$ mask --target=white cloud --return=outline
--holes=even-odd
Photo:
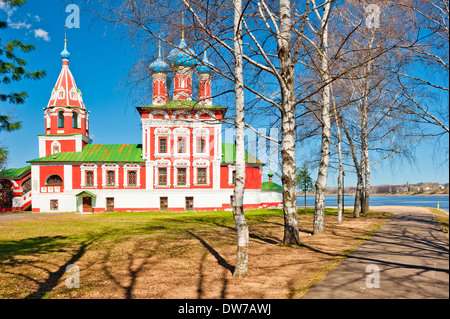
[[[35,14],[34,19],[36,22],[40,22],[41,20],[41,19],[37,14],[36,16]]]
[[[29,29],[31,28],[31,24],[27,24],[24,20],[24,22],[20,22],[16,23],[10,22],[9,21],[8,26],[14,29],[20,29],[24,28]]]
[[[34,30],[34,36],[37,38],[41,38],[46,41],[50,41],[50,38],[47,31],[44,30],[39,28]]]

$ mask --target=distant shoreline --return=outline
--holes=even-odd
[[[370,196],[449,196],[449,194],[428,194],[424,193],[416,194],[382,194],[376,193],[378,194],[372,194],[371,192]],[[337,194],[335,193],[325,193],[325,196],[337,196]],[[305,195],[310,196],[315,196],[315,193],[308,193]],[[351,194],[345,193],[345,196],[351,196],[355,194],[353,193],[349,193]],[[297,193],[297,196],[304,196],[304,193]]]

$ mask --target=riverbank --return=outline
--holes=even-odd
[[[403,193],[389,194],[371,193],[370,196],[450,196],[450,194],[448,193]],[[335,193],[325,193],[325,196],[337,196],[337,194]],[[307,193],[306,196],[315,196],[315,193]],[[304,193],[297,193],[296,197],[297,196],[304,196]],[[348,196],[353,195],[353,193],[346,193],[343,195]]]

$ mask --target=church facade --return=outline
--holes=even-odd
[[[89,112],[84,103],[81,93],[69,68],[70,55],[66,43],[62,52],[62,68],[44,112],[44,133],[38,136],[39,158],[28,161],[29,166],[17,169],[9,169],[0,173],[0,210],[31,210],[35,212],[71,212],[86,213],[112,211],[143,211],[166,210],[170,211],[230,209],[233,195],[235,172],[235,144],[223,143],[221,121],[228,108],[213,105],[211,95],[211,77],[213,65],[208,61],[205,50],[202,61],[192,58],[193,52],[182,38],[179,46],[170,52],[165,61],[161,56],[149,66],[152,72],[153,97],[151,105],[136,107],[141,117],[142,144],[93,144],[89,136]],[[280,207],[282,203],[281,186],[273,183],[270,175],[269,182],[263,182],[262,168],[264,164],[251,154],[246,153],[246,179],[244,201],[244,208]],[[193,100],[193,76],[198,76],[197,101]],[[173,92],[169,92],[168,75],[173,81]]]

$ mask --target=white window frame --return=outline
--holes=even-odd
[[[229,165],[228,168],[229,173],[228,176],[228,185],[234,185],[233,182],[233,172],[236,171],[236,166],[234,165]]]
[[[57,99],[61,100],[64,99],[65,99],[65,91],[61,86],[58,90],[57,95]],[[62,91],[62,98],[60,95]]]
[[[208,157],[210,156],[209,141],[210,137],[210,133],[208,128],[204,127],[197,127],[199,128],[194,128],[193,133],[193,148],[194,148],[193,152],[193,156],[196,157],[202,157],[200,158]],[[198,150],[198,139],[200,138],[204,138],[205,140],[205,148],[206,152],[204,153],[199,153]]]
[[[186,188],[190,187],[190,164],[189,160],[176,160],[173,165],[174,165],[174,185],[175,187]],[[178,169],[181,168],[186,168],[186,185],[178,185]]]
[[[69,96],[70,100],[77,100],[77,93],[75,89],[76,88],[71,87],[73,88],[69,91]]]
[[[155,142],[155,149],[154,154],[155,158],[163,158],[168,157],[170,156],[171,144],[171,130],[168,128],[157,128],[154,130]],[[164,137],[167,138],[166,153],[159,153],[159,139]]]
[[[107,188],[118,188],[119,186],[119,165],[117,164],[106,164],[102,165],[102,187]],[[113,186],[107,185],[107,171],[114,171],[115,173],[115,185]]]
[[[190,132],[188,128],[175,128],[173,132],[174,138],[174,157],[179,158],[186,158],[190,157]],[[179,138],[184,138],[185,140],[185,152],[183,153],[179,153],[178,150],[178,142]]]
[[[140,180],[140,169],[141,169],[140,165],[134,164],[127,164],[123,166],[124,176],[124,181],[123,186],[126,187],[135,188],[139,188],[141,187]],[[136,186],[127,184],[129,183],[128,174],[128,173],[131,171],[136,171]]]
[[[56,154],[61,152],[61,144],[57,141],[53,141],[51,144],[51,152],[49,153],[53,154],[51,155]],[[54,148],[56,147],[58,148],[58,152],[54,152]]]
[[[193,162],[194,172],[194,178],[193,182],[194,186],[209,186],[210,184],[210,166],[211,166],[208,160],[202,159],[198,160],[196,160]],[[206,184],[198,184],[198,168],[206,168]]]
[[[156,162],[155,160],[154,173],[154,186],[155,188],[162,187],[160,188],[170,187],[171,185],[171,178],[170,180],[171,174],[171,162],[168,160],[157,160]],[[159,177],[158,172],[159,174],[159,168],[167,168],[167,184],[165,185],[159,185]]]
[[[97,164],[93,164],[85,163],[80,166],[81,172],[81,187],[96,188],[98,187]],[[91,171],[93,172],[94,180],[94,185],[92,186],[86,186],[86,182],[85,184],[86,178],[86,173],[87,171]]]

